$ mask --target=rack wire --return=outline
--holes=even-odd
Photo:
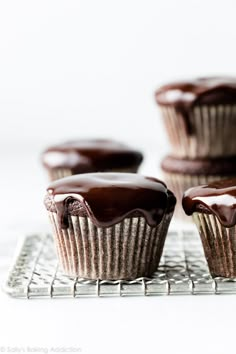
[[[214,278],[210,275],[198,234],[192,231],[175,231],[169,232],[165,245],[162,258],[159,266],[157,270],[151,278],[139,278],[131,281],[123,280],[89,280],[69,277],[64,275],[58,264],[52,236],[36,234],[24,237],[22,244],[19,247],[13,264],[4,285],[5,292],[16,298],[49,298],[68,297],[72,298],[87,297],[118,296],[143,296],[176,295],[223,294],[232,294],[236,293],[236,279]]]

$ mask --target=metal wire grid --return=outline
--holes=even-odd
[[[25,238],[17,253],[15,261],[8,275],[8,279],[4,285],[4,290],[10,295],[17,298],[31,298],[46,297],[51,298],[64,297],[117,296],[132,296],[183,295],[187,294],[191,295],[204,294],[228,294],[236,293],[236,279],[216,278],[212,278],[209,272],[203,252],[199,237],[194,231],[175,231],[168,234],[162,258],[158,269],[155,273],[152,278],[140,278],[130,281],[121,280],[115,281],[104,280],[100,281],[88,280],[69,277],[63,274],[58,264],[55,252],[52,235],[32,235]]]

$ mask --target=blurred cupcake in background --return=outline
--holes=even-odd
[[[187,81],[171,83],[161,87],[156,92],[155,97],[160,108],[169,139],[172,149],[171,154],[177,157],[194,159],[201,158],[211,158],[236,155],[236,141],[235,137],[236,131],[236,78],[224,77],[208,77]]]
[[[50,147],[43,152],[42,157],[42,162],[48,173],[50,180],[54,180],[62,178],[66,176],[77,174],[93,172],[129,172],[136,173],[143,159],[143,154],[139,151],[135,150],[124,144],[116,141],[103,139],[82,139],[75,141],[71,141],[63,143]]]
[[[183,207],[187,215],[192,215],[193,219],[196,224],[199,231],[208,265],[212,276],[220,276],[228,278],[236,278],[236,178],[227,180],[215,182],[192,188],[186,191],[183,198]]]
[[[53,182],[48,186],[45,204],[52,224],[54,237],[60,263],[65,274],[78,277],[92,279],[132,279],[145,276],[151,276],[157,269],[161,256],[170,221],[174,211],[176,200],[172,192],[168,190],[164,183],[154,178],[132,173],[88,173],[67,177]]]
[[[177,158],[172,156],[167,156],[162,160],[161,167],[163,179],[167,185],[174,193],[177,199],[177,203],[175,211],[175,216],[183,220],[191,222],[191,218],[187,217],[184,212],[182,206],[182,201],[183,193],[188,189],[192,187],[208,183],[214,181],[222,180],[234,177],[236,177],[236,156],[230,157],[211,159],[198,159],[194,160]]]

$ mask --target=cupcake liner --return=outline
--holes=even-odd
[[[175,156],[183,158],[196,158],[230,156],[235,155],[236,151],[235,128],[236,130],[236,105],[215,105],[208,106],[204,105],[194,107],[189,118],[192,129],[192,133],[187,132],[186,125],[182,116],[174,107],[161,106],[161,110],[168,136]]]
[[[186,215],[182,207],[182,200],[184,192],[189,188],[201,185],[210,183],[211,182],[218,181],[223,179],[232,178],[232,176],[212,175],[194,175],[174,173],[166,172],[162,171],[163,179],[169,189],[173,192],[177,199],[177,203],[175,208],[174,217],[178,218],[186,222],[192,222],[192,218]]]
[[[220,276],[230,278],[236,278],[236,227],[226,228],[220,223],[215,215],[209,214],[199,213],[195,212],[193,215],[193,219],[197,226],[199,231],[210,272],[214,276]]]
[[[111,227],[105,228],[100,228],[94,225],[88,217],[76,216],[69,216],[69,227],[65,230],[60,228],[58,221],[57,214],[53,212],[49,212],[50,219],[53,226],[54,235],[59,261],[65,274],[82,278],[95,279],[132,279],[144,276],[149,276],[157,269],[161,256],[166,236],[171,218],[173,213],[169,213],[165,215],[161,223],[155,227],[150,227],[147,223],[144,217],[134,217],[126,218],[121,222]]]
[[[57,168],[59,169],[55,169],[48,171],[49,179],[51,181],[52,181],[63,178],[69,176],[73,175],[72,174],[72,171],[69,169],[61,168]]]
[[[63,178],[68,176],[75,175],[75,174],[71,169],[61,168],[56,168],[58,169],[48,170],[49,180],[52,181]],[[102,171],[105,172],[119,172],[132,173],[136,173],[138,169],[139,166],[135,165],[135,166],[128,167],[126,168],[122,168],[110,169],[106,171]]]

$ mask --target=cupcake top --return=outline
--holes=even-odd
[[[161,87],[157,90],[155,95],[157,103],[163,106],[174,106],[177,112],[179,112],[184,120],[186,131],[190,134],[192,134],[192,129],[190,119],[190,113],[194,106],[199,105],[217,105],[236,104],[236,78],[224,77],[210,77],[208,78],[200,78],[189,81],[175,82]]]
[[[166,156],[162,161],[161,166],[163,171],[172,173],[176,173],[192,175],[223,175],[227,176],[236,175],[236,156],[220,158],[208,159],[185,159],[177,158],[173,156]]]
[[[159,104],[164,105],[174,105],[179,108],[191,105],[196,103],[209,105],[212,104],[227,104],[236,103],[236,78],[224,77],[209,77],[207,78],[199,78],[192,80],[188,81],[176,82],[165,85],[159,88],[156,92],[156,99]]]
[[[126,167],[135,165],[139,165],[142,161],[143,157],[141,153],[133,149],[122,143],[116,141],[103,139],[84,139],[76,141],[71,141],[50,147],[43,153],[42,158],[43,165],[48,169],[67,168],[71,170],[74,174],[79,173],[83,173],[101,171],[109,169]]]
[[[52,182],[47,189],[47,195],[45,199],[45,205],[47,209],[52,212],[56,212],[60,224],[62,228],[68,228],[68,215],[88,216],[97,227],[109,227],[121,221],[126,217],[136,215],[142,215],[150,226],[155,226],[159,224],[166,212],[173,211],[176,201],[172,192],[168,190],[164,183],[155,178],[129,173],[89,173],[68,177]]]
[[[191,215],[195,212],[211,214],[214,214],[218,219],[221,224],[226,227],[231,227],[236,225],[236,178],[232,179],[224,180],[216,182],[213,182],[209,184],[191,188],[184,193],[183,200],[183,207],[187,215]]]

